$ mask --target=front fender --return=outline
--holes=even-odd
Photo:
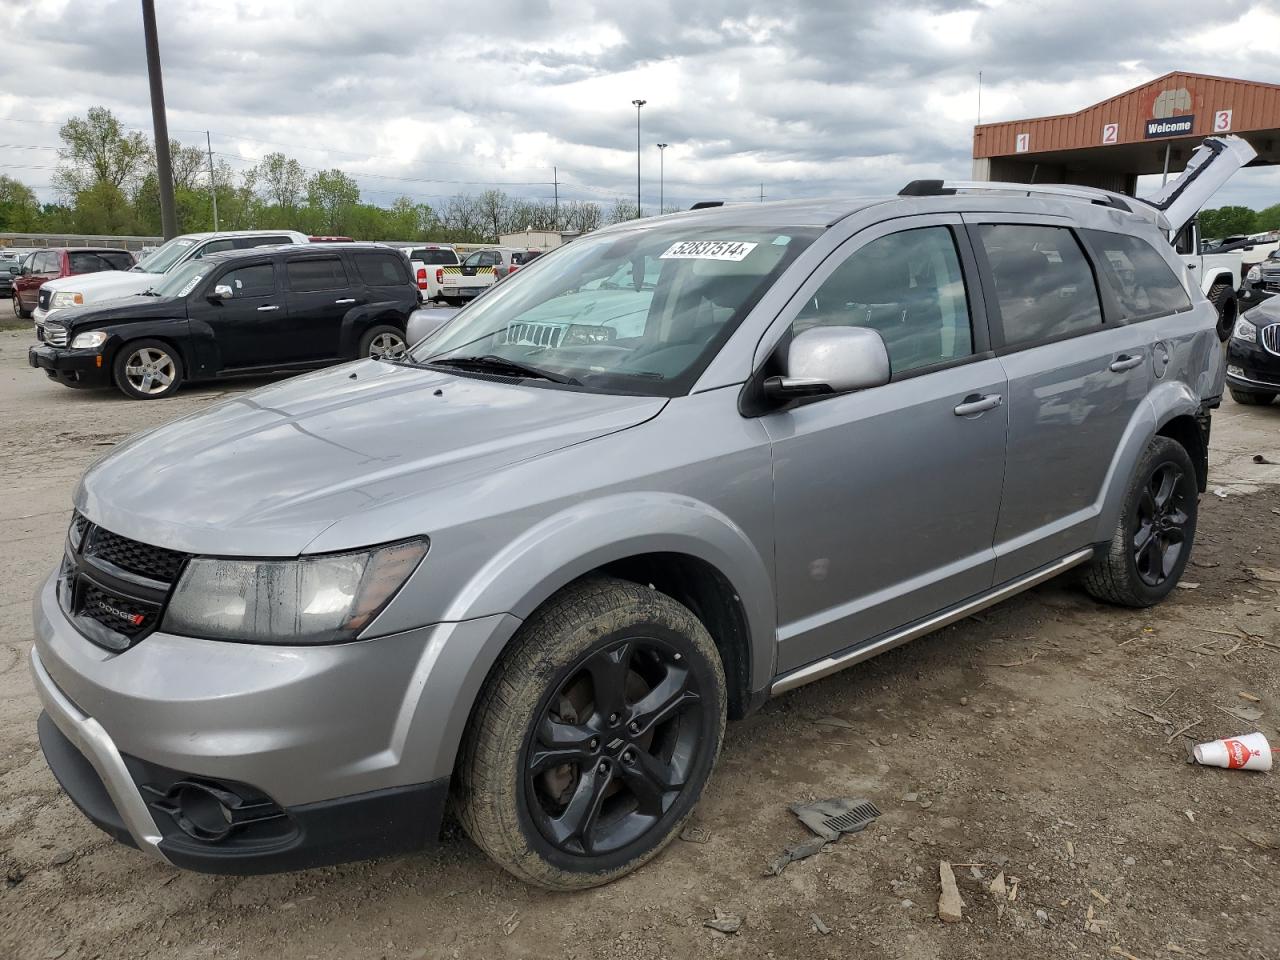
[[[502,612],[524,619],[561,587],[603,565],[642,554],[677,553],[696,557],[717,569],[731,585],[744,610],[749,634],[752,690],[762,689],[773,677],[776,625],[772,583],[766,563],[744,531],[723,514],[702,501],[673,494],[653,492],[620,494],[578,504],[546,518],[503,547],[458,592],[442,620],[459,621]]]
[[[1101,491],[1101,501],[1093,542],[1099,544],[1110,541],[1118,524],[1128,488],[1139,460],[1152,439],[1164,426],[1177,417],[1185,415],[1196,415],[1201,406],[1201,399],[1183,382],[1167,381],[1157,385],[1136,409],[1118,445]]]
[[[104,362],[109,365],[114,362],[115,353],[127,342],[142,339],[157,339],[169,342],[178,350],[185,369],[189,372],[193,369],[193,356],[191,351],[188,320],[184,315],[165,318],[154,318],[138,321],[93,325],[91,329],[104,331],[109,335],[104,350]]]

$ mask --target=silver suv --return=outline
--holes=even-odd
[[[891,198],[715,207],[603,229],[547,255],[463,310],[400,358],[355,362],[248,393],[128,441],[89,469],[78,489],[63,561],[35,598],[32,668],[44,706],[39,735],[51,768],[83,812],[117,839],[179,866],[214,872],[268,872],[412,850],[435,839],[448,800],[481,848],[517,877],[555,889],[606,883],[653,858],[688,819],[718,757],[727,719],[1077,567],[1094,597],[1135,608],[1157,603],[1175,586],[1192,551],[1210,420],[1224,381],[1215,312],[1171,250],[1161,209],[1102,191],[993,186],[972,189],[927,182]]]

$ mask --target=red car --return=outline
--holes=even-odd
[[[22,262],[19,274],[13,277],[12,303],[15,316],[29,320],[38,303],[39,289],[47,281],[69,276],[112,270],[130,270],[136,262],[128,251],[116,248],[89,247],[42,248],[29,254]]]

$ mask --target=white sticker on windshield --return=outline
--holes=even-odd
[[[202,275],[197,275],[181,288],[176,297],[184,297],[189,294],[202,279]]]
[[[754,242],[724,241],[681,241],[673,244],[658,259],[699,259],[736,262],[744,260],[755,248],[758,244]]]

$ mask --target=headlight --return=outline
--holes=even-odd
[[[168,608],[163,627],[166,632],[209,639],[269,644],[320,644],[350,640],[363,630],[402,586],[427,552],[427,540],[412,540],[354,553],[324,555],[293,560],[246,560],[195,558],[188,562]]]
[[[73,349],[84,349],[101,347],[105,342],[107,338],[107,333],[100,331],[92,331],[78,334],[74,337],[70,345]]]
[[[83,305],[84,301],[82,293],[66,291],[59,291],[54,293],[49,306],[54,309]]]
[[[1232,338],[1250,342],[1256,342],[1257,338],[1257,330],[1256,326],[1245,318],[1241,317],[1237,321],[1232,334]]]
[[[1261,278],[1261,271],[1259,265],[1254,265],[1248,270],[1246,277],[1246,281],[1252,283],[1257,283]]]

